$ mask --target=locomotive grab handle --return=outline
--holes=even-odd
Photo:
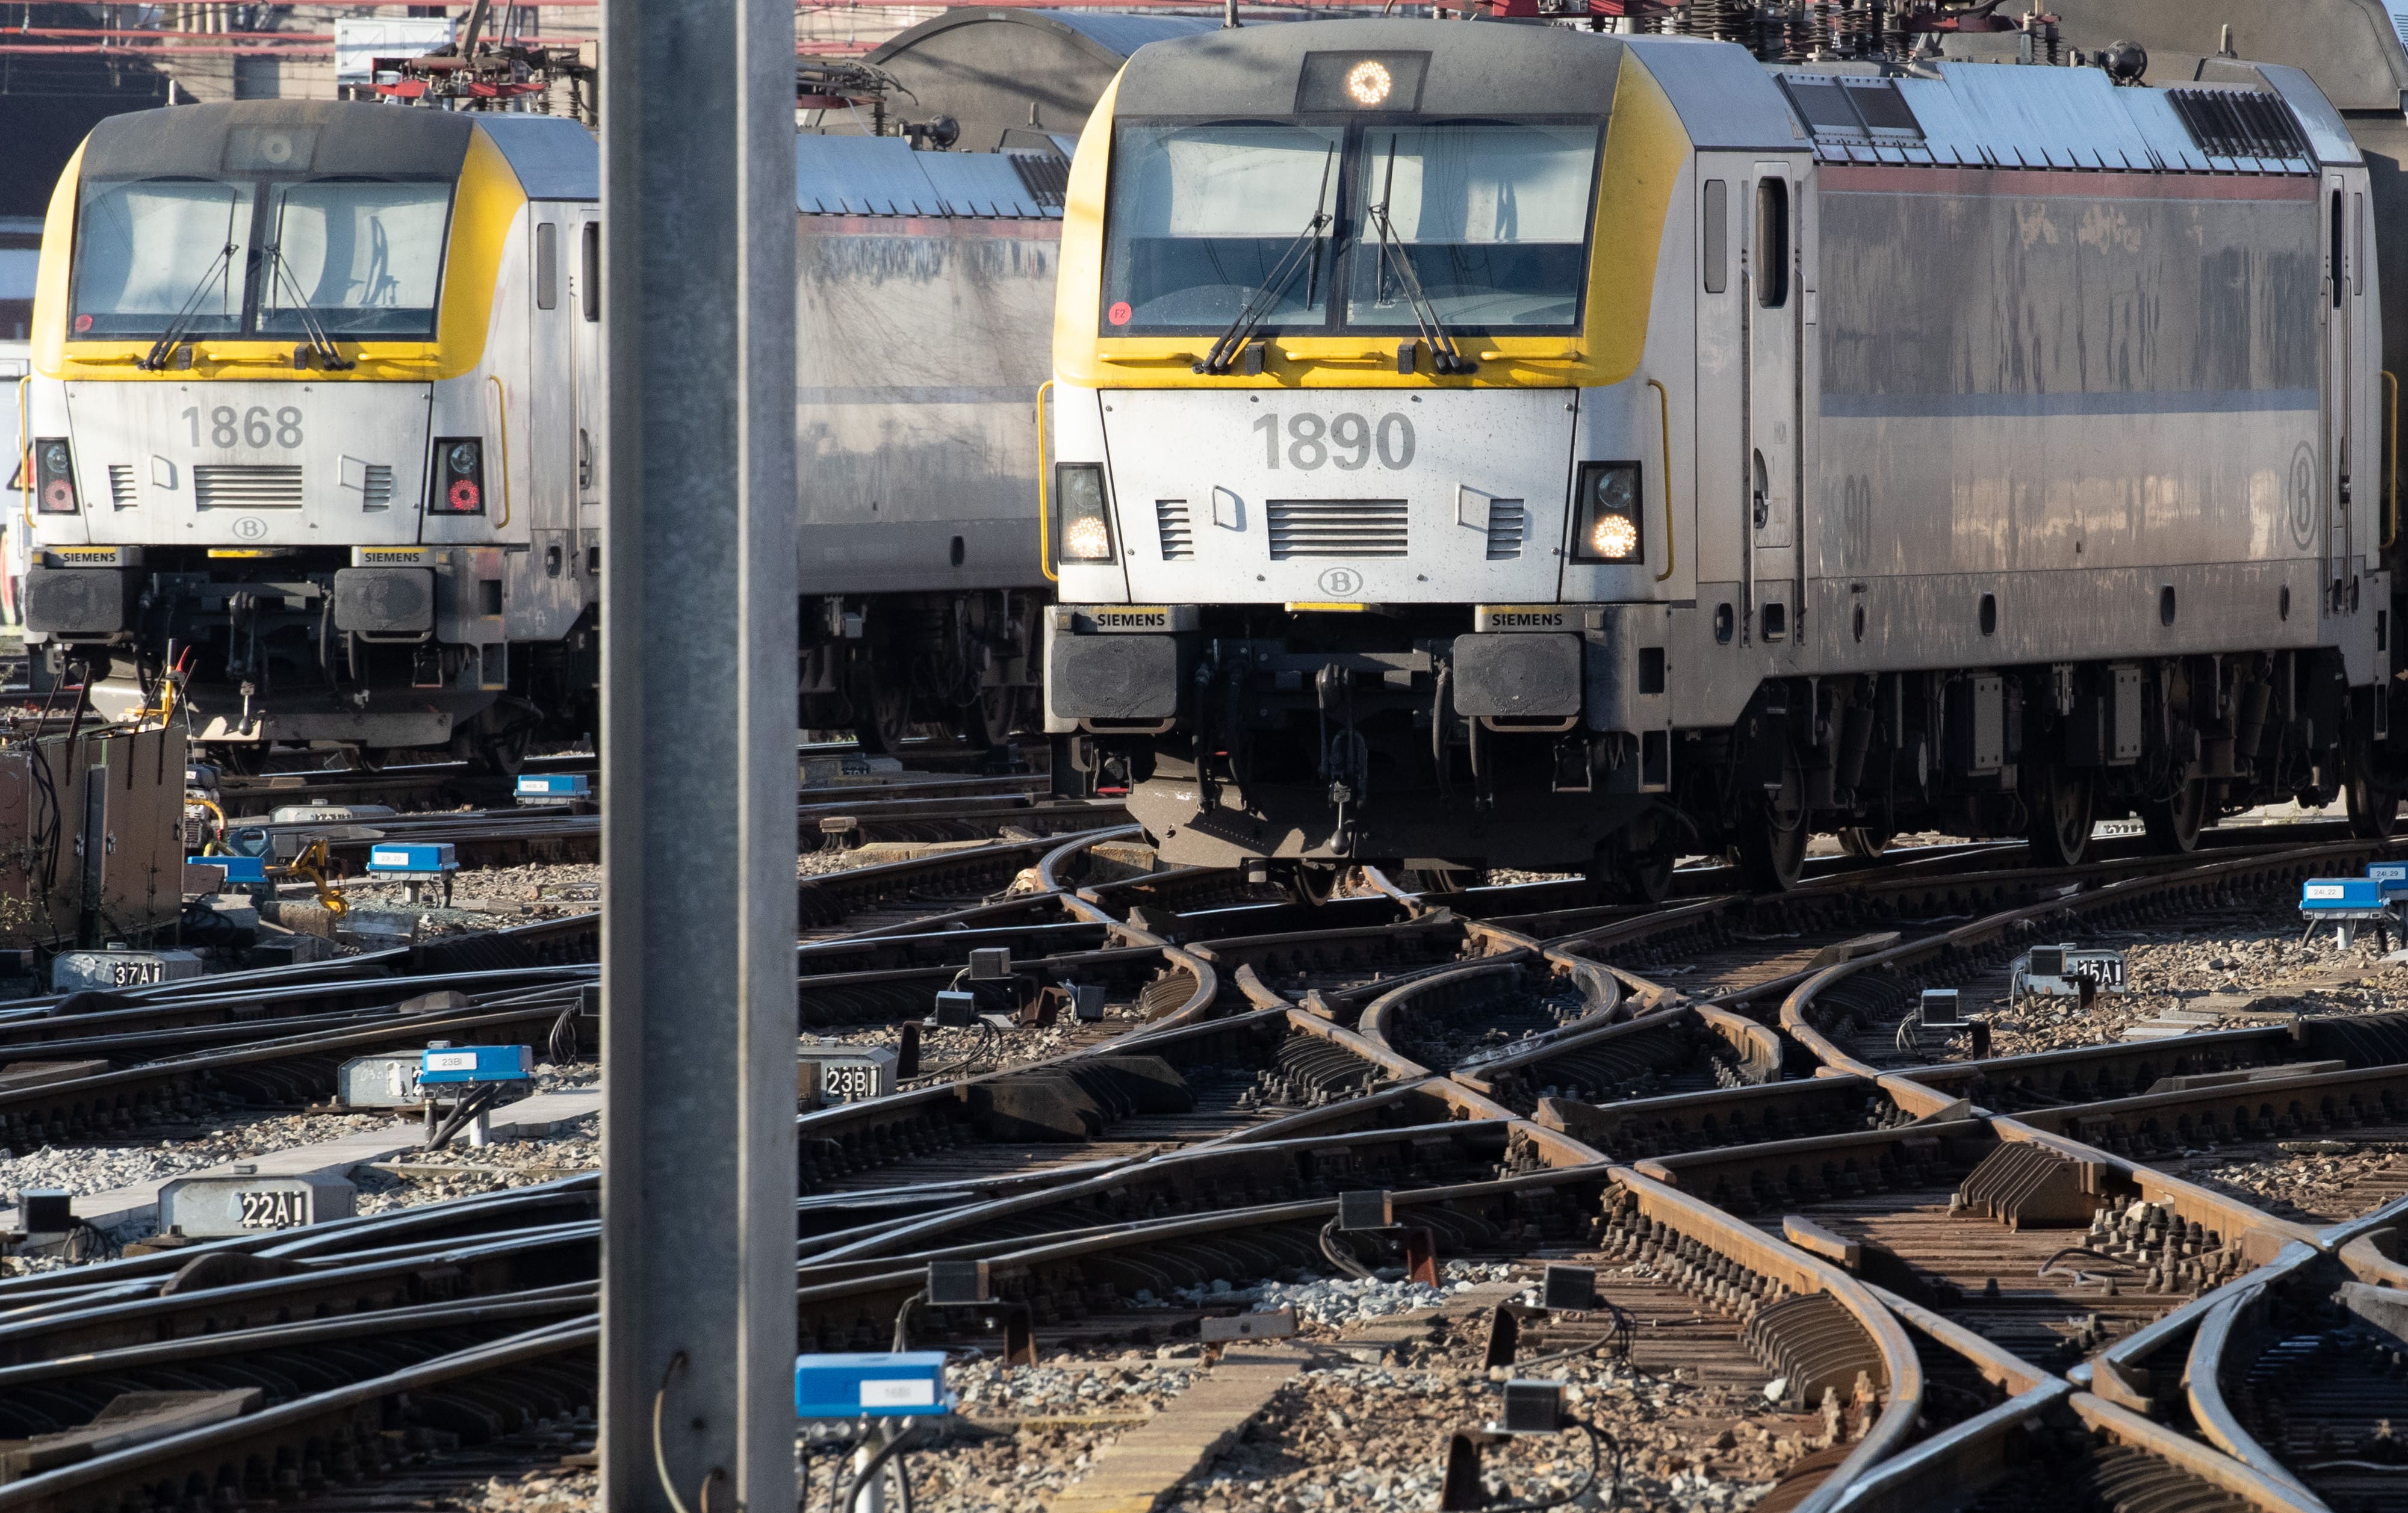
[[[29,425],[29,392],[32,376],[30,371],[17,381],[20,447],[18,478],[23,502],[22,510],[28,548],[32,551],[35,527],[34,504],[36,490],[34,486],[34,458],[35,443]]]
[[[2386,498],[2385,535],[2380,544],[2380,550],[2389,550],[2397,540],[2399,534],[2399,497],[2398,464],[2399,436],[2399,378],[2386,368],[2381,375],[2388,403],[2388,422],[2385,431],[2386,455],[2384,480]]]
[[[504,508],[495,530],[506,530],[512,520],[507,407],[507,390],[499,375],[488,375],[496,395],[502,490]]]
[[[1038,499],[1039,533],[1039,565],[1042,576],[1050,582],[1059,582],[1058,572],[1052,560],[1050,521],[1048,518],[1048,477],[1046,415],[1047,399],[1054,385],[1051,378],[1039,385],[1036,396]]]
[[[1676,542],[1670,484],[1671,468],[1670,464],[1668,392],[1660,381],[1651,378],[1646,383],[1656,392],[1659,402],[1659,420],[1662,440],[1662,464],[1660,476],[1667,522],[1665,540],[1667,561],[1664,570],[1655,576],[1655,581],[1663,582],[1671,578],[1675,569]]]

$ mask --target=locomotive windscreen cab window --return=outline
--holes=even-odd
[[[1102,335],[1220,333],[1254,303],[1263,330],[1417,331],[1421,314],[1448,325],[1524,332],[1576,330],[1580,319],[1601,127],[1597,121],[1384,121],[1356,125],[1294,122],[1127,123],[1116,131],[1100,328]]]
[[[1217,329],[1230,322],[1260,290],[1266,292],[1268,324],[1323,323],[1326,315],[1343,131],[1298,124],[1132,125],[1120,129],[1114,153],[1115,184],[1105,278],[1105,333]]]
[[[1756,258],[1753,270],[1759,305],[1769,308],[1784,307],[1788,292],[1790,260],[1787,181],[1774,177],[1757,181]]]
[[[424,338],[433,335],[452,195],[449,181],[401,181],[344,178],[291,180],[175,178],[91,181],[83,184],[73,266],[70,336],[88,340],[164,335],[172,326],[186,335],[308,336],[312,324],[330,336]]]
[[[1353,329],[1415,328],[1406,264],[1440,321],[1476,329],[1570,328],[1579,321],[1598,143],[1594,126],[1492,122],[1448,122],[1369,129],[1364,135],[1350,238],[1347,326]]]

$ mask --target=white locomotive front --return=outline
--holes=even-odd
[[[32,447],[28,635],[83,669],[105,716],[181,699],[197,738],[240,766],[279,742],[381,750],[440,748],[507,765],[546,717],[569,733],[590,728],[599,536],[598,184],[593,138],[573,121],[323,103],[246,103],[135,113],[103,121],[64,173],[50,210],[35,326],[35,373],[22,395]]]
[[[1048,717],[1066,761],[1127,798],[1168,861],[1583,866],[1656,893],[1676,853],[1728,849],[1766,885],[1793,881],[1814,830],[1869,850],[1907,827],[2029,838],[2042,856],[2078,860],[2100,815],[2137,812],[2172,848],[2226,807],[2345,792],[2362,829],[2388,831],[2401,764],[2390,741],[2390,520],[2362,164],[2334,111],[2296,70],[2263,67],[2243,84],[2152,91],[2089,68],[1875,64],[1768,70],[1737,47],[1526,26],[1366,21],[1256,28],[1161,44],[1137,54],[1089,125],[1072,174],[1055,335],[1057,458],[1051,509],[1063,599],[1048,632]]]

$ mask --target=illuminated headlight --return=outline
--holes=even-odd
[[[1643,561],[1642,498],[1638,463],[1595,463],[1583,464],[1579,472],[1574,512],[1575,526],[1573,554],[1577,561],[1628,564]]]
[[[1113,542],[1105,495],[1102,466],[1095,464],[1062,464],[1057,468],[1056,478],[1060,524],[1059,555],[1062,562],[1110,563],[1114,559]]]
[[[1375,107],[1386,101],[1393,90],[1394,80],[1390,70],[1378,61],[1368,59],[1355,64],[1346,75],[1345,87],[1350,97],[1357,104],[1366,107]]]
[[[35,444],[35,479],[38,511],[48,514],[72,514],[78,512],[79,502],[73,473],[71,451],[68,441],[62,438],[38,439]]]
[[[432,514],[472,515],[485,512],[481,440],[474,438],[445,438],[436,442],[434,473],[427,510]]]

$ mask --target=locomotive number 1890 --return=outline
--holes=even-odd
[[[1274,412],[1262,415],[1250,428],[1263,436],[1267,467],[1275,470],[1284,465],[1298,471],[1314,471],[1332,464],[1345,471],[1361,470],[1376,457],[1383,469],[1400,470],[1412,465],[1416,443],[1413,425],[1408,415],[1391,412],[1373,421],[1357,412],[1341,412],[1331,418],[1305,411],[1283,418]]]

